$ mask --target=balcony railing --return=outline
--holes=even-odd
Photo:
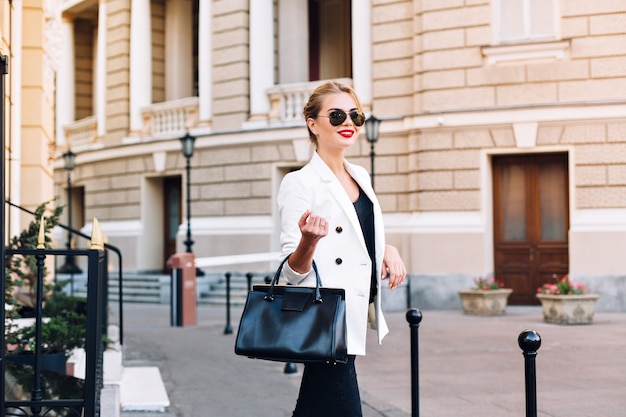
[[[65,136],[68,144],[70,144],[73,152],[79,152],[87,150],[98,146],[97,131],[97,121],[96,116],[89,116],[64,126]]]
[[[143,127],[143,134],[152,139],[168,139],[182,136],[191,128],[195,127],[197,123],[199,97],[188,97],[181,99],[152,104],[141,109],[144,122]]]
[[[143,118],[142,135],[145,140],[157,140],[177,138],[182,136],[191,129],[198,126],[198,115],[199,97],[187,97],[185,98],[157,103],[142,108],[141,113]],[[319,81],[276,85],[267,90],[270,107],[268,115],[268,123],[269,127],[284,126],[294,126],[303,124],[302,110],[310,95],[315,88],[327,80]],[[65,126],[66,139],[75,153],[102,146],[97,136],[97,121],[95,116],[90,116]],[[348,85],[352,85],[352,80],[348,78],[337,80]]]
[[[295,125],[303,123],[302,110],[309,97],[315,88],[328,80],[321,80],[319,81],[289,84],[281,84],[268,89],[267,93],[270,101],[270,111],[268,117],[270,125]],[[352,79],[340,79],[338,81],[348,85],[352,85]]]

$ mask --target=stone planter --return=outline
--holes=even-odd
[[[588,324],[592,323],[595,309],[595,304],[599,297],[597,294],[565,295],[542,294],[540,293],[536,295],[542,305],[545,322],[557,324]]]
[[[508,297],[511,293],[513,289],[503,288],[504,289],[486,290],[462,290],[458,291],[461,301],[464,314],[475,315],[482,315],[486,316],[501,315],[505,314],[506,310]]]

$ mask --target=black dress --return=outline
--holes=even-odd
[[[362,417],[362,409],[355,367],[355,355],[349,355],[347,364],[339,364],[315,363],[305,364],[297,404],[291,417]],[[376,295],[374,222],[373,203],[359,187],[359,196],[354,205],[361,227],[372,264],[370,303]]]

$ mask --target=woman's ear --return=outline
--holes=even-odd
[[[317,136],[318,133],[315,127],[315,119],[311,118],[308,118],[307,121],[307,125],[309,129],[313,134]]]

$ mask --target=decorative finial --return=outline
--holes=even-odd
[[[39,229],[37,249],[45,249],[45,228],[44,217],[43,215],[40,219],[40,225]]]
[[[93,217],[93,222],[91,238],[91,244],[90,249],[104,250],[103,234],[97,218]]]

